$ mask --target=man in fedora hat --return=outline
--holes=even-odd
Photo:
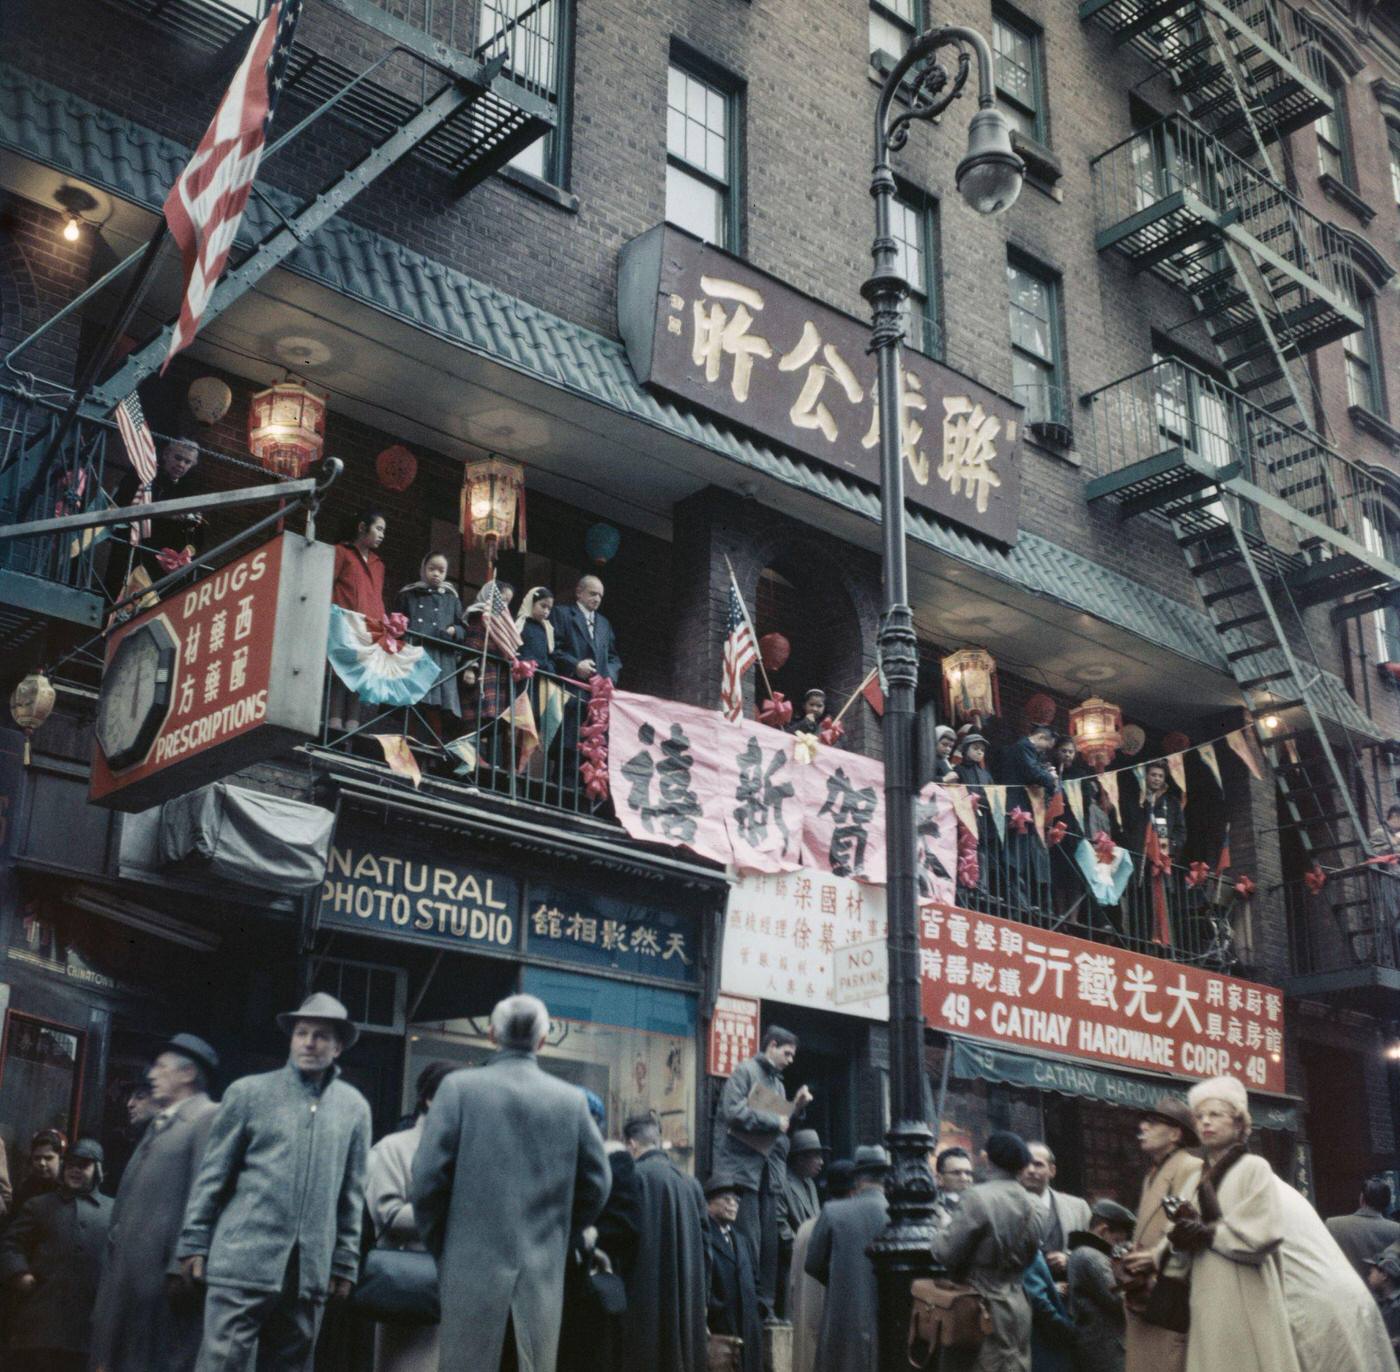
[[[856,1149],[853,1171],[854,1185],[850,1198],[830,1202],[817,1219],[805,1260],[805,1271],[828,1288],[814,1366],[822,1372],[875,1372],[878,1365],[878,1289],[875,1270],[866,1252],[885,1227],[888,1214],[884,1186],[890,1163],[884,1147],[864,1144]]]
[[[778,1277],[776,1291],[780,1314],[786,1316],[786,1295],[796,1233],[807,1220],[815,1220],[821,1208],[816,1179],[822,1172],[828,1150],[823,1147],[816,1129],[798,1129],[791,1134],[789,1155],[782,1190],[778,1198],[778,1223],[780,1246]]]
[[[1102,1198],[1093,1203],[1089,1228],[1070,1233],[1067,1278],[1070,1308],[1076,1331],[1075,1372],[1124,1372],[1125,1346],[1124,1311],[1112,1264],[1113,1248],[1129,1239],[1137,1226],[1134,1213],[1112,1199]]]
[[[240,1079],[230,1085],[214,1119],[188,1204],[176,1252],[186,1283],[207,1283],[199,1372],[300,1372],[309,1368],[326,1300],[347,1298],[357,1274],[371,1116],[365,1097],[341,1078],[335,1061],[359,1036],[344,1006],[329,994],[315,993],[296,1010],[277,1015],[277,1024],[290,1038],[290,1060],[281,1069]]]
[[[742,1340],[737,1363],[732,1364],[734,1372],[763,1372],[762,1327],[754,1271],[748,1245],[740,1240],[735,1225],[739,1207],[739,1190],[732,1176],[718,1172],[705,1181],[704,1192],[708,1210],[706,1229],[708,1288],[709,1293],[707,1319],[710,1334]]]
[[[1189,1275],[1189,1259],[1173,1252],[1167,1236],[1173,1222],[1161,1205],[1167,1196],[1193,1198],[1201,1177],[1202,1161],[1185,1150],[1200,1146],[1193,1115],[1185,1101],[1165,1095],[1139,1117],[1138,1143],[1149,1164],[1137,1209],[1130,1253],[1123,1259],[1122,1269],[1129,1282],[1125,1292],[1126,1320],[1126,1372],[1185,1372],[1187,1334],[1162,1327],[1140,1318],[1155,1283],[1161,1276],[1185,1280]]]
[[[117,1191],[94,1315],[92,1365],[96,1372],[192,1372],[202,1335],[202,1315],[190,1292],[169,1289],[182,1284],[175,1252],[190,1191],[218,1108],[210,1099],[210,1086],[218,1067],[218,1056],[208,1043],[193,1034],[179,1033],[157,1053],[147,1075],[154,1114],[128,1164]]]

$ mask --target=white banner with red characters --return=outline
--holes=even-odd
[[[1247,981],[939,903],[928,903],[921,908],[920,965],[924,1016],[931,1027],[974,1038],[1192,1078],[1229,1074],[1239,1076],[1255,1091],[1278,1094],[1285,1091],[1283,997],[1281,991]]]
[[[759,1050],[759,1000],[722,992],[717,995],[709,1030],[707,1058],[707,1074],[727,1078],[739,1064],[754,1056]]]
[[[608,759],[611,793],[617,817],[631,837],[681,846],[743,872],[778,874],[806,868],[881,886],[886,874],[883,764],[838,748],[817,744],[813,753],[807,736],[795,736],[753,721],[729,723],[717,711],[620,691],[611,696]],[[943,787],[927,786],[917,801],[921,894],[951,901],[957,858],[957,819]]]

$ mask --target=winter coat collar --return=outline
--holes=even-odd
[[[454,584],[446,581],[437,587],[431,587],[426,582],[419,580],[404,586],[399,594],[406,594],[412,592],[419,592],[435,594],[449,594],[458,595]]]
[[[1113,1245],[1102,1237],[1089,1231],[1076,1230],[1071,1232],[1069,1236],[1069,1247],[1071,1251],[1081,1247],[1091,1248],[1107,1256],[1112,1256]]]

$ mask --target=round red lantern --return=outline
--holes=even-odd
[[[417,473],[417,460],[411,451],[403,444],[396,444],[380,452],[375,461],[376,476],[380,485],[391,492],[402,493],[412,485]]]
[[[1162,745],[1164,754],[1172,754],[1186,751],[1191,746],[1189,736],[1181,731],[1174,731],[1166,734],[1163,739]]]
[[[1119,750],[1124,756],[1135,757],[1141,752],[1146,742],[1146,734],[1142,726],[1134,723],[1124,724],[1122,742]]]
[[[1057,711],[1056,703],[1048,694],[1036,693],[1028,698],[1023,709],[1024,719],[1029,723],[1039,725],[1047,725],[1053,722]]]
[[[791,646],[790,641],[781,633],[774,632],[761,636],[758,644],[764,667],[771,672],[778,672],[790,658]]]

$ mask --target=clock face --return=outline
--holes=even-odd
[[[118,771],[142,761],[159,732],[170,710],[177,645],[174,636],[163,621],[157,618],[124,637],[104,675],[96,727],[96,737],[111,770]]]

